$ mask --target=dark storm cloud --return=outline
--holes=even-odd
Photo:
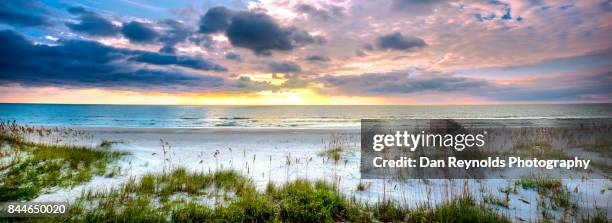
[[[181,66],[189,68],[201,70],[222,71],[227,71],[226,68],[216,64],[208,61],[185,56],[165,55],[154,53],[145,52],[133,57],[129,60],[145,63],[159,65],[174,65]]]
[[[398,32],[395,32],[390,34],[378,37],[377,41],[377,45],[380,49],[385,50],[411,50],[427,46],[426,42],[421,38],[409,36],[405,36]]]
[[[340,7],[336,6],[330,6],[327,8],[318,8],[312,5],[303,3],[304,4],[300,4],[295,7],[297,11],[308,15],[312,17],[320,20],[325,21],[335,20],[344,16],[344,9]]]
[[[291,27],[283,27],[278,24],[268,15],[260,12],[242,11],[232,11],[223,7],[215,7],[208,10],[202,18],[200,22],[200,32],[207,34],[224,32],[232,46],[250,49],[257,55],[271,55],[273,50],[284,51],[290,51],[296,47],[311,44],[321,44],[325,42],[324,37],[310,35],[308,32]]]
[[[186,40],[190,36],[193,34],[193,31],[183,24],[177,21],[168,19],[161,22],[161,24],[166,26],[167,30],[160,35],[158,39],[164,46],[160,50],[159,52],[172,54],[176,52],[175,45]]]
[[[389,73],[372,73],[359,75],[337,76],[326,75],[318,80],[324,84],[326,90],[335,93],[350,95],[375,95],[398,94],[405,94],[427,92],[449,92],[471,90],[489,86],[489,83],[483,80],[473,79],[450,75],[446,75],[431,73],[412,76],[409,72],[391,72]]]
[[[0,1],[0,23],[4,23],[9,24],[15,26],[30,27],[39,26],[46,26],[50,25],[49,18],[47,14],[48,13],[43,4],[39,2],[26,0],[9,0],[5,1]]]
[[[255,54],[262,55],[270,55],[272,50],[278,50],[285,51],[292,50],[294,46],[291,38],[292,30],[284,29],[274,22],[270,16],[262,13],[245,13],[247,12],[234,16],[231,23],[226,30],[226,34],[230,42],[233,46],[251,49]]]
[[[139,22],[133,21],[128,23],[123,24],[123,26],[121,30],[124,36],[132,42],[139,43],[150,43],[156,40],[159,35],[156,31],[147,24]]]
[[[205,33],[211,33],[224,32],[229,25],[233,15],[232,11],[224,7],[219,6],[211,8],[201,17],[200,22],[200,32]]]
[[[287,61],[283,62],[272,62],[268,64],[267,68],[269,72],[276,73],[298,73],[302,71],[301,67],[297,64],[293,62]]]
[[[156,23],[163,28],[163,32],[159,33],[152,28],[149,24],[137,22],[135,21],[124,23],[122,27],[116,26],[108,19],[94,12],[81,7],[73,7],[68,10],[71,14],[78,15],[78,22],[66,24],[71,30],[77,32],[92,36],[113,36],[120,33],[134,43],[152,43],[156,41],[164,45],[159,52],[173,54],[177,50],[173,47],[186,39],[195,32],[176,20],[167,19]]]
[[[223,70],[225,69],[208,61],[155,54],[146,52],[114,48],[90,41],[74,40],[60,41],[58,45],[52,46],[40,44],[34,44],[18,33],[8,30],[0,31],[0,62],[0,84],[19,84],[23,86],[91,87],[109,88],[116,89],[145,90],[156,89],[161,91],[194,90],[203,90],[213,87],[222,85],[224,80],[218,77],[191,74],[173,71],[168,69],[158,70],[143,68],[136,63],[126,63],[125,60],[160,65],[173,65],[204,70]]]
[[[73,31],[93,36],[112,36],[118,34],[120,29],[118,26],[116,26],[110,21],[98,14],[94,12],[89,11],[81,7],[75,7],[68,10],[71,14],[79,15],[79,21],[75,23],[66,23],[66,27],[67,26]]]
[[[326,62],[331,60],[327,57],[322,55],[310,55],[305,58],[307,61],[314,62]]]

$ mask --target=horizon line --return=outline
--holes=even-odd
[[[477,103],[455,104],[441,104],[437,103],[431,104],[283,104],[285,105],[277,104],[140,104],[118,103],[47,103],[25,102],[0,102],[0,104],[11,104],[34,105],[105,105],[128,106],[277,106],[281,107],[283,106],[287,107],[292,106],[485,106],[508,105],[584,105],[607,104],[612,104],[612,102],[539,102],[527,103],[523,102],[515,103]]]

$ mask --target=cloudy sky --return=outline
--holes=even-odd
[[[0,102],[162,104],[466,104],[612,102],[612,0],[565,1],[547,0],[512,1],[371,0],[271,1],[208,1],[178,0],[157,2],[141,0],[66,1],[0,1]]]

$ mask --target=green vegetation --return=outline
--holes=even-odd
[[[352,148],[355,148],[355,146],[350,144],[353,140],[350,135],[338,134],[332,134],[327,140],[326,139],[327,143],[322,151],[317,154],[320,156],[325,157],[329,160],[333,160],[337,164],[342,158],[343,153],[352,152]]]
[[[506,217],[498,214],[490,210],[481,208],[480,206],[476,204],[474,200],[468,197],[463,197],[437,207],[432,210],[423,209],[419,209],[411,213],[408,222],[415,222],[413,223],[422,222],[495,222],[502,223],[511,221]]]
[[[562,185],[561,181],[558,179],[536,178],[527,178],[519,180],[515,183],[520,186],[524,189],[533,189],[542,192],[553,190],[560,188]]]
[[[46,193],[57,187],[71,187],[88,181],[94,176],[106,175],[108,165],[128,153],[83,147],[54,144],[55,145],[28,142],[23,139],[25,134],[36,130],[11,124],[0,123],[0,157],[4,159],[0,163],[0,202],[7,201],[20,201],[33,199],[42,193]],[[115,175],[119,171],[118,166],[113,166],[110,174]]]
[[[341,156],[342,151],[343,153],[343,148],[339,146],[337,147],[326,149],[318,154],[321,156],[325,156],[336,161],[340,160]]]
[[[219,218],[232,217],[236,218],[236,211],[240,210],[236,205],[241,208],[245,205],[260,205],[261,199],[250,196],[255,190],[252,184],[234,171],[221,171],[214,174],[188,173],[185,169],[179,168],[169,173],[163,174],[145,174],[138,182],[133,178],[118,188],[106,191],[86,191],[71,207],[71,218],[66,220],[91,222],[106,221],[106,220],[135,222],[144,221],[162,222],[169,218],[178,220],[190,218],[194,220],[201,219],[207,219],[214,214],[218,215],[222,214],[226,217],[218,216]],[[218,211],[214,211],[209,208],[205,201],[197,200],[201,198],[207,199],[220,207]],[[231,193],[240,198],[227,206],[225,201],[231,198]],[[84,207],[99,207],[89,209]]]
[[[371,209],[374,218],[379,220],[382,222],[396,222],[405,221],[409,213],[408,209],[402,208],[401,206],[391,202],[382,202],[373,206]]]
[[[357,204],[350,202],[336,191],[329,185],[321,181],[316,182],[314,185],[306,180],[297,180],[292,182],[288,183],[277,189],[269,190],[267,194],[269,196],[279,204],[279,217],[281,221],[296,222],[328,222],[349,221],[353,222],[358,221],[363,217]]]
[[[322,181],[312,182],[304,180],[296,180],[279,186],[269,183],[265,192],[257,191],[251,181],[232,171],[220,171],[212,174],[190,173],[183,169],[178,169],[166,174],[148,174],[137,180],[132,178],[128,182],[117,188],[101,191],[87,191],[69,208],[70,214],[63,219],[53,219],[71,222],[96,222],[100,221],[127,222],[370,222],[374,221],[389,222],[444,222],[457,219],[461,222],[509,222],[507,218],[487,209],[481,209],[471,198],[464,198],[432,208],[407,209],[390,202],[384,202],[370,206],[349,200],[330,185]]]
[[[71,217],[65,220],[78,221],[103,221],[109,219],[116,221],[137,221],[147,219],[154,219],[153,221],[165,221],[170,220],[180,222],[260,222],[273,221],[306,222],[357,221],[361,213],[356,205],[350,202],[340,195],[327,184],[320,182],[313,184],[304,180],[298,180],[277,188],[271,184],[265,193],[258,192],[250,181],[232,171],[220,171],[213,174],[189,173],[183,169],[177,169],[170,173],[157,175],[153,174],[148,174],[142,177],[138,183],[133,178],[121,187],[107,191],[86,191],[72,207]],[[83,208],[95,206],[102,208]]]
[[[561,208],[573,210],[577,207],[571,196],[571,192],[563,185],[559,179],[533,178],[527,179],[522,179],[516,182],[516,184],[521,186],[524,189],[528,189],[537,190],[540,195],[547,197],[549,201],[547,202],[544,200],[540,201],[540,206],[544,208],[548,207],[548,206],[554,209]]]
[[[605,158],[612,158],[612,142],[599,142],[595,144],[592,144],[584,145],[584,149],[587,151],[597,153],[601,155]]]
[[[605,210],[598,210],[596,214],[595,215],[590,217],[584,218],[580,221],[583,223],[607,223],[612,222],[612,220],[609,219]]]

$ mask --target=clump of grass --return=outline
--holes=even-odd
[[[516,185],[520,185],[523,189],[534,189],[541,192],[558,189],[562,185],[560,180],[559,179],[537,178],[526,178],[520,180],[516,182]]]
[[[486,203],[503,207],[508,208],[509,206],[509,202],[507,199],[503,199],[492,195],[486,195],[482,198],[485,203]]]
[[[336,160],[336,161],[340,160],[341,156],[342,151],[343,153],[343,148],[339,146],[338,147],[330,148],[324,150],[317,155],[322,156],[324,156],[330,159]]]
[[[370,185],[369,183],[365,183],[360,181],[357,185],[357,191],[364,191],[368,189]]]
[[[403,208],[399,205],[389,201],[384,201],[374,205],[374,206],[370,208],[374,218],[382,222],[404,222],[407,218],[409,213],[408,209]]]
[[[60,139],[49,139],[40,141],[54,141],[54,144],[28,141],[25,139],[33,139],[32,135],[37,133],[42,138],[50,135],[87,135],[78,131],[63,129],[54,130],[48,129],[37,129],[18,125],[14,122],[10,123],[0,122],[0,143],[7,145],[0,147],[0,153],[10,157],[10,162],[0,162],[0,201],[20,201],[33,199],[42,193],[50,192],[54,187],[71,187],[89,181],[94,176],[100,176],[106,173],[108,165],[113,163],[128,153],[103,149],[95,149],[87,147],[62,144]]]
[[[86,200],[92,201],[96,199],[106,199],[111,198],[111,201],[120,200],[114,198],[126,198],[125,196],[135,195],[136,196],[145,196],[158,198],[163,201],[168,200],[170,196],[182,193],[195,196],[202,196],[210,193],[205,189],[213,188],[220,189],[224,191],[231,191],[240,194],[254,187],[248,180],[238,174],[234,171],[220,171],[213,174],[207,174],[199,172],[195,173],[189,173],[183,168],[177,168],[171,172],[162,174],[154,174],[150,173],[142,176],[139,182],[132,178],[128,183],[124,184],[121,188],[116,189],[109,193],[88,191],[85,197]]]
[[[73,220],[79,222],[103,221],[110,218],[115,221],[138,222],[140,218],[147,222],[166,222],[170,219],[175,222],[208,222],[212,221],[237,222],[263,222],[273,220],[277,215],[277,210],[269,197],[257,192],[251,182],[234,171],[220,171],[213,174],[190,173],[181,167],[170,172],[161,174],[145,174],[138,182],[133,178],[122,186],[108,191],[86,191],[74,206],[72,216],[76,216]],[[212,196],[217,195],[212,193],[217,191],[232,192],[236,193],[236,198],[226,205],[218,205],[211,207],[196,200],[171,199],[175,195],[186,194],[192,198]],[[139,213],[133,213],[132,210],[143,210]],[[82,208],[94,205],[93,208]],[[145,217],[151,216],[150,220]]]
[[[410,212],[409,216],[406,222],[479,222],[495,222],[502,223],[511,221],[506,217],[488,209],[481,209],[471,197],[462,197],[441,205],[433,209],[420,208],[414,211]]]
[[[581,220],[582,223],[609,223],[610,221],[610,220],[607,215],[606,211],[602,210],[598,210],[596,214],[594,216],[590,217],[583,217]]]
[[[486,209],[482,210],[472,201],[454,201],[435,208],[430,207],[412,210],[388,201],[370,206],[351,201],[341,194],[330,185],[322,181],[312,182],[305,180],[296,180],[280,186],[269,183],[264,193],[257,191],[250,181],[233,171],[222,171],[209,174],[191,173],[182,168],[168,173],[156,174],[147,174],[138,181],[133,178],[121,187],[102,192],[86,191],[72,206],[71,213],[62,220],[77,222],[107,221],[134,222],[142,221],[153,222],[354,222],[397,222],[401,221],[416,222],[444,222],[458,219],[464,222],[509,222],[506,218]],[[210,189],[235,192],[235,196],[226,202],[212,205],[198,201],[200,197],[210,195]],[[174,195],[182,193],[190,195],[190,200],[178,199],[169,199]]]
[[[199,172],[191,173],[183,168],[178,168],[170,172],[159,174],[148,173],[142,176],[138,182],[134,177],[120,187],[105,191],[86,190],[73,206],[75,212],[71,214],[75,216],[77,221],[95,221],[107,219],[114,219],[120,221],[134,221],[131,215],[136,215],[136,219],[150,215],[155,222],[164,222],[169,218],[182,222],[186,219],[198,220],[209,219],[209,217],[215,217],[219,219],[228,219],[250,221],[250,217],[259,216],[262,206],[267,205],[267,201],[259,197],[249,197],[258,195],[251,182],[234,171],[220,171],[213,174],[206,174]],[[218,191],[225,192],[234,192],[239,198],[227,206],[220,205],[217,211],[192,199],[191,201],[173,197],[177,195],[187,195],[191,198],[206,197],[216,197]],[[134,210],[141,210],[146,214],[134,213],[125,214],[126,211],[130,212]],[[82,207],[93,207],[88,210]]]
[[[191,202],[185,206],[175,209],[171,214],[170,218],[172,222],[267,222],[278,221],[277,216],[277,210],[269,197],[253,192],[255,193],[248,193],[231,203],[226,207],[223,206],[211,207],[194,202]]]
[[[351,221],[356,221],[360,216],[358,207],[351,203],[336,191],[329,185],[322,182],[316,182],[314,185],[306,180],[296,180],[285,185],[269,194],[273,199],[279,203],[279,216],[281,220],[289,222],[328,222]]]
[[[83,147],[56,145],[40,145],[38,144],[14,141],[10,143],[11,147],[20,151],[25,158],[21,159],[1,168],[8,170],[0,175],[0,201],[9,201],[30,200],[47,191],[54,187],[68,187],[77,185],[90,180],[95,175],[104,175],[107,169],[108,164],[114,162],[128,153],[123,152],[103,150],[99,150]]]
[[[563,185],[559,179],[533,178],[528,179],[522,179],[516,182],[516,185],[520,185],[523,189],[530,189],[537,190],[539,194],[545,197],[549,198],[547,203],[544,199],[540,202],[540,206],[545,208],[549,206],[554,209],[561,208],[575,210],[577,206],[573,200],[572,201],[571,192]]]

